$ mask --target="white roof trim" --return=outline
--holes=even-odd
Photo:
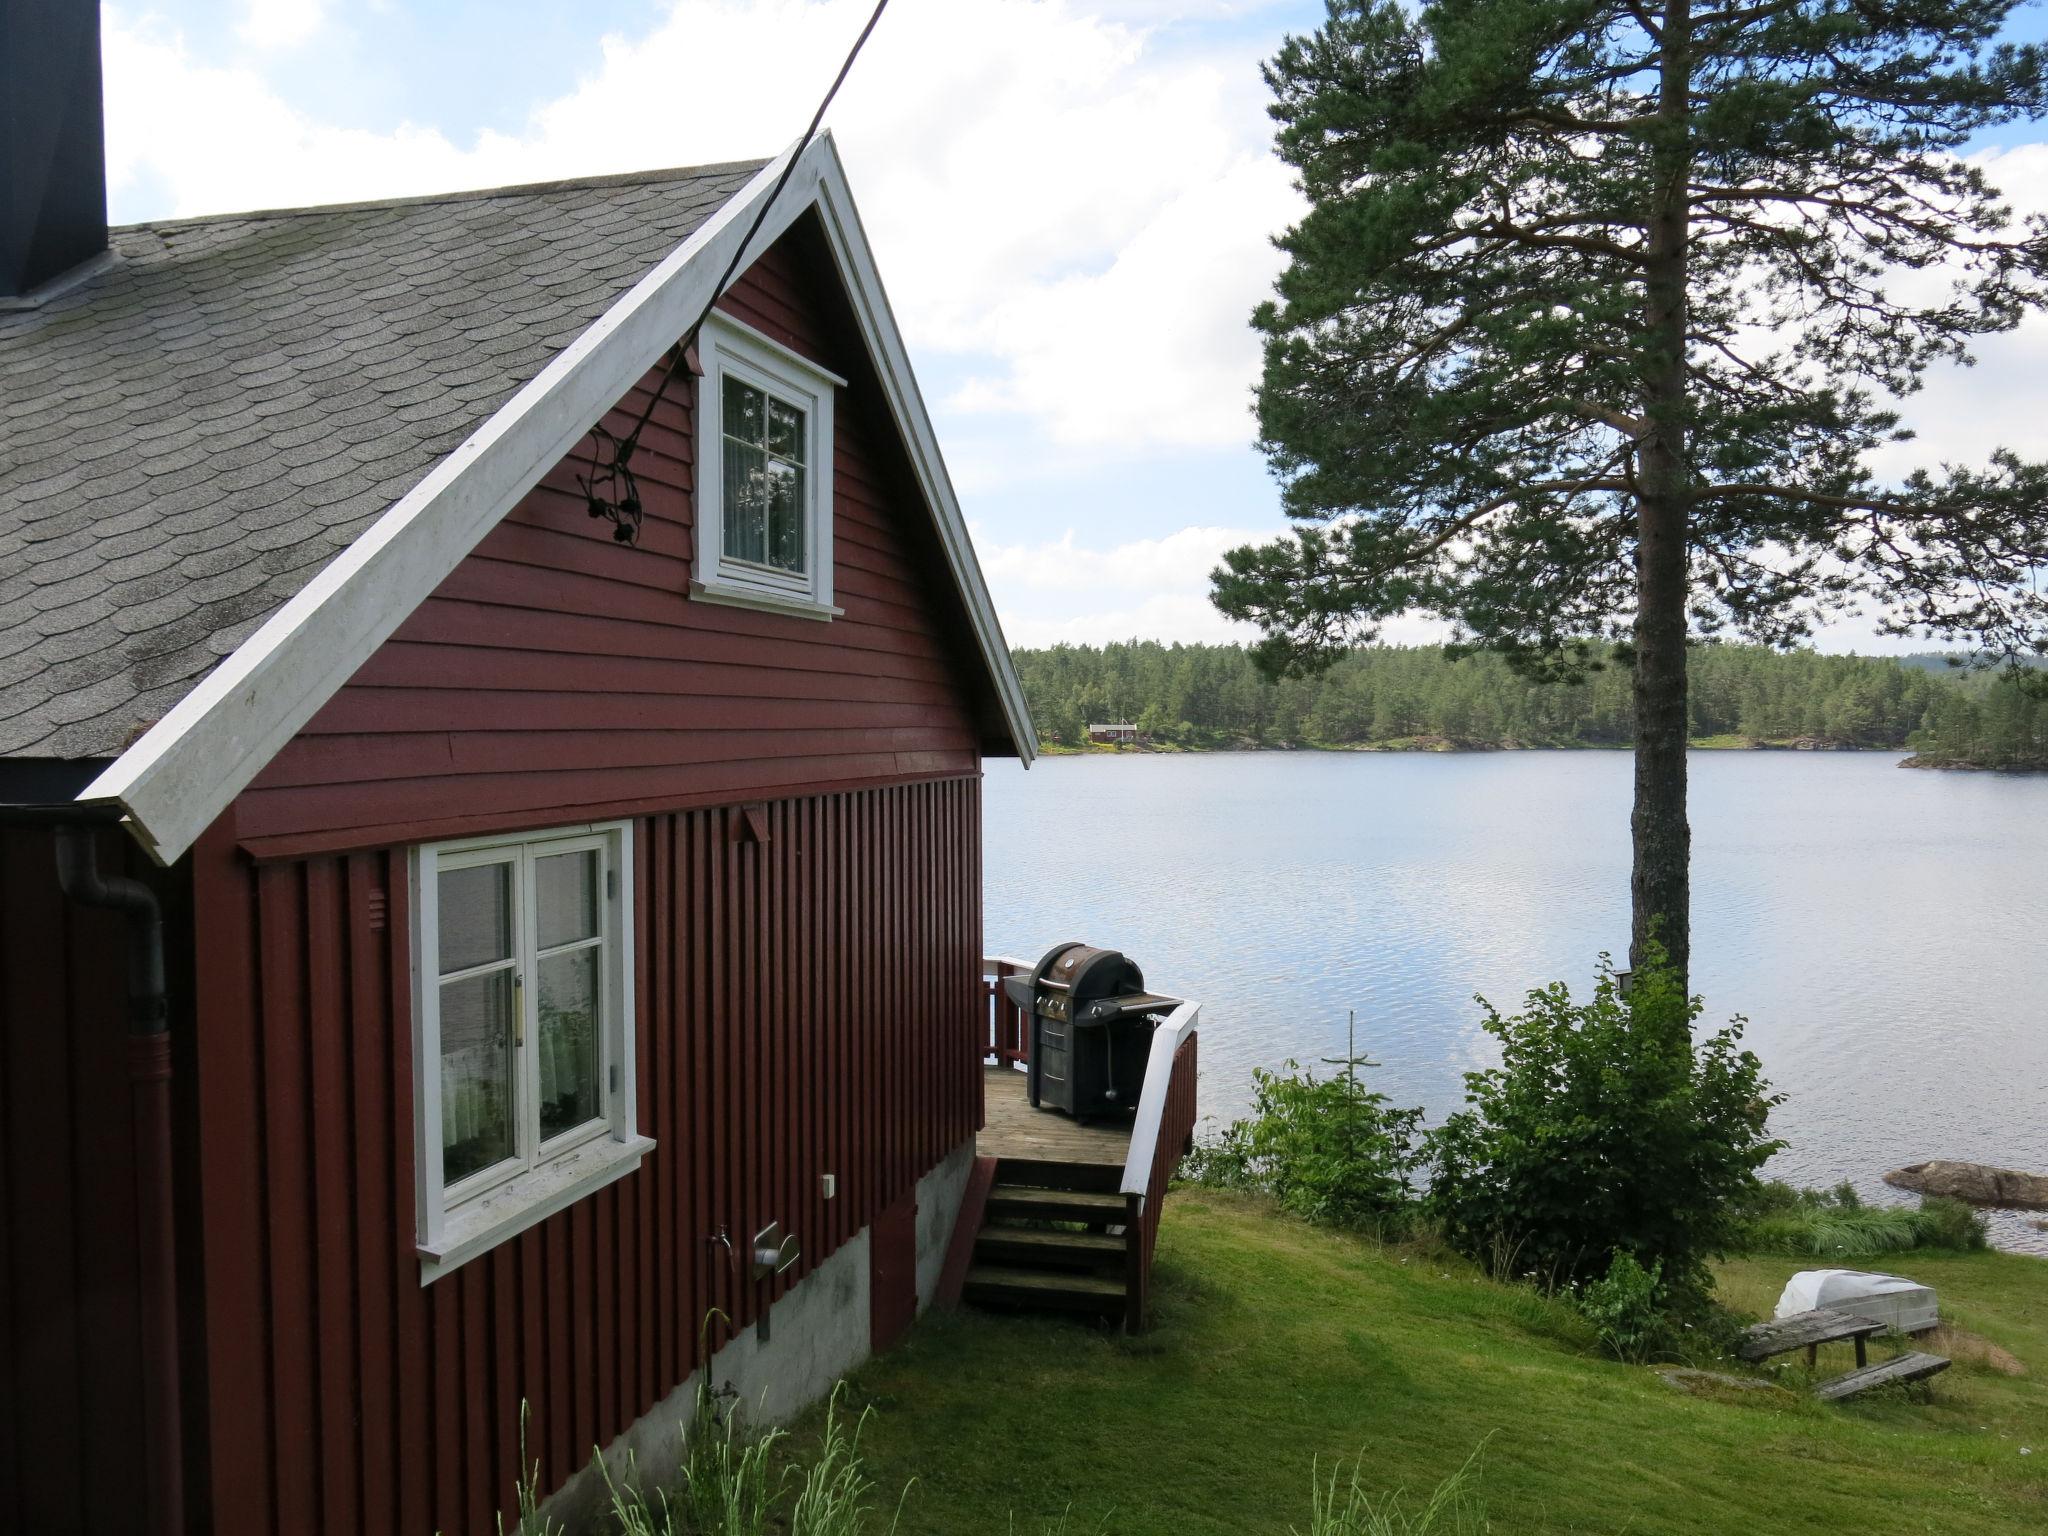
[[[477,544],[669,348],[704,307],[743,234],[790,158],[785,150],[629,291],[218,666],[79,795],[79,801],[118,801],[143,847],[164,864],[173,863]],[[810,144],[739,266],[741,273],[806,210],[817,207],[886,395],[897,420],[1020,758],[1036,756],[1028,708],[829,133]]]

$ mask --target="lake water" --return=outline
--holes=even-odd
[[[1126,950],[1154,988],[1203,1003],[1201,1104],[1205,1118],[1227,1119],[1245,1107],[1252,1067],[1343,1055],[1347,1010],[1356,1009],[1358,1046],[1382,1065],[1377,1084],[1397,1102],[1424,1104],[1433,1120],[1459,1103],[1462,1073],[1496,1060],[1472,994],[1510,1009],[1530,987],[1556,979],[1588,987],[1600,951],[1627,951],[1630,756],[1592,751],[1452,755],[1292,753],[1054,758],[1029,770],[991,761],[985,787],[985,931],[989,952],[1033,959],[1052,943],[1075,938]],[[1773,1086],[1788,1097],[1773,1126],[1790,1145],[1769,1171],[1804,1185],[1852,1180],[1871,1199],[1895,1198],[1879,1175],[1899,1164],[1946,1156],[2048,1172],[2048,778],[1899,770],[1896,754],[1703,752],[1692,754],[1694,988],[1707,998],[1706,1023],[1741,1012]],[[2048,1253],[2035,1217],[1994,1216],[1999,1245]]]

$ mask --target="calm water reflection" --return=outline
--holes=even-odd
[[[991,951],[1033,958],[1054,941],[1077,937],[1126,949],[1156,987],[1204,1001],[1203,1112],[1225,1118],[1243,1108],[1251,1067],[1341,1054],[1348,1008],[1391,1096],[1441,1113],[1458,1102],[1461,1073],[1494,1059],[1471,995],[1508,1005],[1547,979],[1588,985],[1598,952],[1626,950],[1630,759],[1624,753],[1532,753],[1457,755],[1269,754],[1052,759],[1029,771],[991,762],[986,785],[986,935]],[[1875,1199],[1886,1167],[1947,1156],[2048,1171],[2048,779],[1900,771],[1892,754],[1694,753],[1692,760],[1695,985],[1715,1020],[1740,1011],[1774,1086],[1790,1096],[1775,1121],[1790,1146],[1771,1171],[1806,1184],[1850,1179]],[[2000,1245],[2048,1252],[2048,1235],[2023,1218],[1997,1220]]]

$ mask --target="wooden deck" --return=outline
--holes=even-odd
[[[982,1156],[1122,1167],[1128,1155],[1130,1120],[1095,1122],[1077,1121],[1054,1109],[1033,1109],[1027,1097],[1025,1073],[1007,1066],[986,1066],[984,1081],[987,1125],[977,1137],[977,1152]]]

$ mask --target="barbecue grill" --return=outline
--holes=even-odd
[[[1121,952],[1070,941],[1050,948],[1028,976],[1007,977],[1003,984],[1008,998],[1031,1018],[1028,1093],[1033,1108],[1047,1103],[1079,1118],[1134,1111],[1142,1089],[1156,1015],[1171,1009],[1179,1000],[1146,992],[1141,969]]]

